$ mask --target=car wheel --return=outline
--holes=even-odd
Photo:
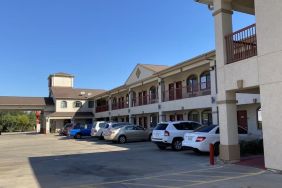
[[[124,136],[120,136],[118,139],[118,143],[121,144],[127,143],[126,142],[126,137]]]
[[[153,134],[150,134],[148,140],[151,141],[152,135]]]
[[[166,146],[157,145],[160,150],[165,150],[166,148]]]
[[[179,139],[175,139],[172,143],[172,148],[174,151],[178,151],[182,150],[182,141]]]
[[[75,136],[76,139],[81,139],[82,137],[80,133],[77,133]]]
[[[220,144],[219,143],[215,143],[214,146],[214,155],[217,156],[219,155],[219,146]]]

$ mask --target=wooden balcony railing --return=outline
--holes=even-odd
[[[190,86],[186,86],[179,88],[173,89],[164,91],[162,94],[163,99],[162,100],[163,102],[177,100],[187,98],[195,97],[200,96],[209,95],[211,94],[210,83],[207,83],[205,89],[199,89],[199,87],[198,85],[193,87],[194,88],[188,87]]]
[[[140,97],[134,98],[132,100],[132,104],[133,108],[135,106],[140,106],[150,104],[158,103],[158,98],[157,93],[155,96],[155,94],[153,95],[148,95]]]
[[[226,44],[227,60],[227,64],[246,59],[257,55],[257,47],[256,28],[256,24],[254,24],[235,32],[225,36]]]
[[[102,106],[97,106],[96,108],[96,112],[104,112],[109,110],[109,106],[107,105],[100,105]]]
[[[120,103],[112,104],[112,110],[122,109],[127,108],[129,107],[128,102],[122,102]]]

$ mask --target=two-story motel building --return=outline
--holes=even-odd
[[[240,150],[238,140],[237,125],[246,127],[250,133],[259,134],[263,132],[265,163],[266,168],[282,170],[282,162],[280,158],[282,151],[279,147],[282,143],[280,136],[282,132],[280,118],[282,96],[279,94],[282,90],[281,58],[282,54],[282,27],[276,22],[282,20],[282,3],[278,0],[270,0],[266,2],[262,0],[197,0],[198,2],[208,4],[213,13],[215,23],[216,45],[216,51],[206,53],[170,67],[157,65],[138,64],[123,85],[108,91],[99,90],[77,89],[73,87],[74,76],[62,73],[50,75],[49,80],[50,95],[46,98],[24,98],[0,97],[0,108],[8,110],[16,109],[27,110],[42,110],[42,127],[46,133],[61,128],[66,122],[90,122],[94,120],[126,121],[148,127],[161,121],[180,120],[192,120],[207,124],[220,124],[220,158],[225,161],[236,161],[240,159]],[[233,32],[232,27],[232,16],[233,10],[255,15],[257,23],[241,30]]]

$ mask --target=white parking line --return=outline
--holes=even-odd
[[[96,186],[105,185],[121,183],[125,183],[130,181],[146,179],[155,178],[166,176],[175,175],[183,174],[187,173],[198,172],[209,170],[222,168],[224,166],[219,166],[217,167],[206,168],[200,169],[187,171],[171,173],[159,175],[154,176],[150,176],[137,178],[127,179],[116,181],[101,183],[95,184],[83,185],[78,187],[81,187]]]
[[[152,179],[158,180],[169,181],[184,182],[199,183],[203,183],[206,181],[202,181],[190,180],[186,180],[172,179],[158,178],[149,178]]]
[[[209,184],[219,182],[231,180],[238,179],[246,177],[256,176],[264,173],[266,171],[259,171],[261,172],[246,174],[247,175],[235,176],[229,177],[221,179],[213,180],[200,183],[198,183],[182,186],[181,188],[196,186],[201,185]]]
[[[153,184],[155,185],[150,184],[146,184],[136,183],[130,183],[126,182],[121,184],[128,185],[134,185],[138,186],[151,187],[166,188],[176,188],[178,187],[170,186],[157,185]]]

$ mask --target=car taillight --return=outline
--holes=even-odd
[[[205,137],[197,137],[196,142],[201,142],[205,140],[207,138]]]
[[[171,134],[167,131],[165,131],[164,134],[164,136],[169,136]]]

